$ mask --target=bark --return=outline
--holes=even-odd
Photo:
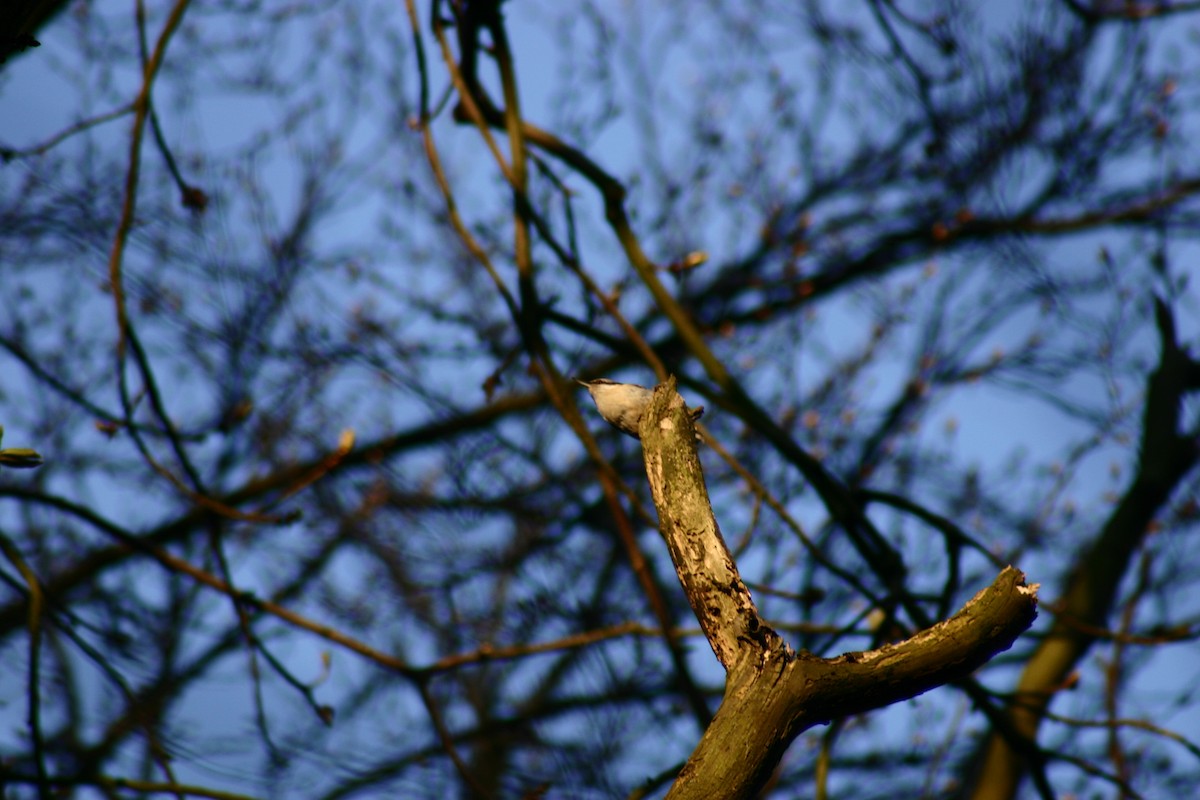
[[[722,538],[710,506],[697,453],[692,420],[671,379],[658,388],[640,429],[647,471],[663,534],[686,596],[718,660],[727,670],[727,684],[720,708],[670,790],[667,798],[751,798],[763,788],[790,743],[807,728],[841,717],[880,708],[966,676],[1011,644],[1036,618],[1036,585],[1026,586],[1023,574],[1010,566],[954,616],[899,643],[829,659],[795,651],[761,618]]]

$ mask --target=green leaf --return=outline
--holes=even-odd
[[[9,448],[0,450],[0,466],[18,469],[26,469],[40,467],[43,463],[43,458],[36,450],[24,448]]]

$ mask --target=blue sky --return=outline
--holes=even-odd
[[[996,470],[1016,453],[1028,452],[1030,461],[1047,469],[1086,433],[1078,425],[1046,405],[989,385],[956,390],[936,409],[924,436],[946,439],[961,458]],[[107,110],[136,86],[137,76],[127,71],[114,72],[111,93],[85,98],[51,66],[84,70],[65,26],[55,25],[41,34],[42,48],[15,61],[0,78],[0,145],[22,149],[42,141],[76,120],[81,106],[93,114]],[[220,88],[220,67],[193,77],[201,91],[186,106],[176,106],[166,81],[157,97],[167,134],[181,137],[216,161],[275,124],[276,103]],[[546,123],[555,115],[557,80],[564,68],[559,52],[544,44],[551,34],[536,5],[510,5],[511,28],[527,118]],[[1079,466],[1067,494],[1093,517],[1106,504],[1105,494],[1122,488],[1129,475],[1129,448],[1107,443]],[[437,130],[462,195],[494,204],[494,177],[486,157],[470,139],[471,133],[444,123]],[[354,116],[357,109],[382,110],[387,98],[367,97],[354,107],[330,91],[329,126],[354,130],[349,139],[350,158],[380,148],[381,158],[396,158],[396,150],[386,150],[388,137],[400,135],[386,126],[383,116]],[[636,132],[637,116],[633,113],[608,125],[588,146],[603,166],[624,179],[636,181],[644,145]],[[863,299],[858,295],[831,304],[804,334],[826,343],[832,356],[856,346],[863,336]],[[387,212],[371,196],[353,203],[320,233],[325,245],[353,248],[374,231],[375,218]],[[269,190],[278,216],[285,219],[294,207],[301,177],[295,169],[295,151],[283,150],[255,165]],[[718,53],[671,48],[654,72],[667,102],[674,88],[702,80]],[[344,315],[359,304],[388,303],[385,293],[348,285],[323,287],[308,297],[314,314]],[[730,219],[679,244],[706,251],[714,264],[735,258],[751,236]],[[223,243],[252,235],[234,201],[225,206],[217,186],[214,209],[200,238],[219,252]],[[1165,650],[1140,677],[1162,693],[1194,677],[1180,647]],[[385,410],[348,406],[343,425],[361,431],[395,425],[415,404],[398,397],[396,407]],[[238,686],[207,686],[188,708],[203,724],[230,725],[224,715],[211,713],[244,691]],[[906,342],[897,343],[894,363],[881,362],[868,385],[882,402],[907,375]],[[614,19],[660,33],[643,40],[652,44],[671,33],[660,6],[626,6]],[[336,653],[334,674],[319,691],[333,697],[354,687],[364,670],[349,654]],[[590,265],[603,280],[616,281],[626,277],[626,268],[592,228],[588,233],[595,257]],[[300,674],[318,671],[323,644],[292,644],[286,652]],[[128,491],[93,485],[91,494],[107,513],[124,515],[132,504]],[[1018,319],[1000,329],[988,347],[1011,349],[1028,337],[1031,321]],[[2,167],[0,186],[13,186],[37,171],[36,162],[20,160]],[[118,146],[128,134],[128,117],[96,130],[94,142]],[[276,52],[282,64],[304,69],[304,41],[296,40]],[[94,261],[80,267],[91,281],[105,274],[107,252],[95,251]],[[784,66],[808,65],[808,53],[776,48],[775,56]],[[1080,237],[1063,248],[1097,253],[1106,236]],[[849,139],[854,121],[833,116],[828,123],[829,142],[838,142],[842,125]],[[1200,735],[1198,720],[1158,720],[1195,738]],[[750,384],[755,374],[772,375],[771,364],[738,364]],[[20,690],[10,684],[3,693],[15,725]],[[428,377],[478,387],[476,378],[449,372]],[[1092,395],[1098,387],[1083,383],[1062,385],[1063,394]],[[1022,563],[1031,578],[1054,586],[1057,573],[1039,576],[1037,563]],[[824,512],[806,504],[797,510],[809,525],[818,524]],[[1181,315],[1181,332],[1190,339],[1198,335],[1195,315]],[[579,201],[579,215],[596,214],[596,199],[585,191]],[[321,146],[322,132],[314,129],[296,138],[300,145]],[[112,325],[101,297],[93,308],[97,325]],[[348,398],[359,394],[357,382],[371,379],[365,369],[345,388]],[[667,130],[662,148],[680,147],[683,134]],[[820,368],[801,365],[801,382],[820,379]],[[752,94],[729,100],[753,108],[765,99]],[[6,443],[19,447],[20,428],[9,426]],[[1156,344],[1148,337],[1139,345],[1151,359]],[[173,407],[183,413],[193,400],[179,396]],[[698,646],[696,660],[712,665],[710,654]],[[143,163],[157,164],[159,156],[147,147]],[[484,376],[493,365],[481,361],[473,370]],[[130,260],[139,262],[152,254],[135,250]],[[217,285],[210,300],[219,307],[222,288]],[[1114,461],[1126,465],[1116,478],[1110,473]],[[758,567],[750,558],[745,566],[749,578]],[[405,92],[414,90],[410,74],[402,82]],[[426,278],[432,288],[443,278],[433,275]],[[728,513],[733,520],[746,510],[733,508]],[[632,53],[650,60],[659,52]],[[482,219],[489,210],[467,209]],[[1050,615],[1043,615],[1038,628],[1043,631]],[[954,270],[949,259],[937,269]],[[619,87],[629,91],[656,87]]]

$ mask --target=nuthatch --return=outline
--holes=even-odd
[[[590,381],[576,380],[576,382],[587,388],[602,418],[617,429],[635,438],[640,438],[639,427],[641,419],[652,398],[653,391],[639,385],[622,383],[603,378]],[[703,413],[703,406],[689,410],[694,420],[699,418]]]

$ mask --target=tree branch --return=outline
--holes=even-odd
[[[977,594],[958,614],[897,644],[827,659],[795,651],[761,618],[721,536],[710,506],[696,449],[691,417],[671,378],[657,388],[640,428],[648,476],[664,536],[682,586],[713,651],[728,673],[723,703],[677,779],[667,798],[747,798],[756,796],[795,737],[809,728],[836,718],[880,708],[965,677],[1009,646],[1036,619],[1036,585],[1026,586],[1022,572],[1007,566],[990,587]]]

